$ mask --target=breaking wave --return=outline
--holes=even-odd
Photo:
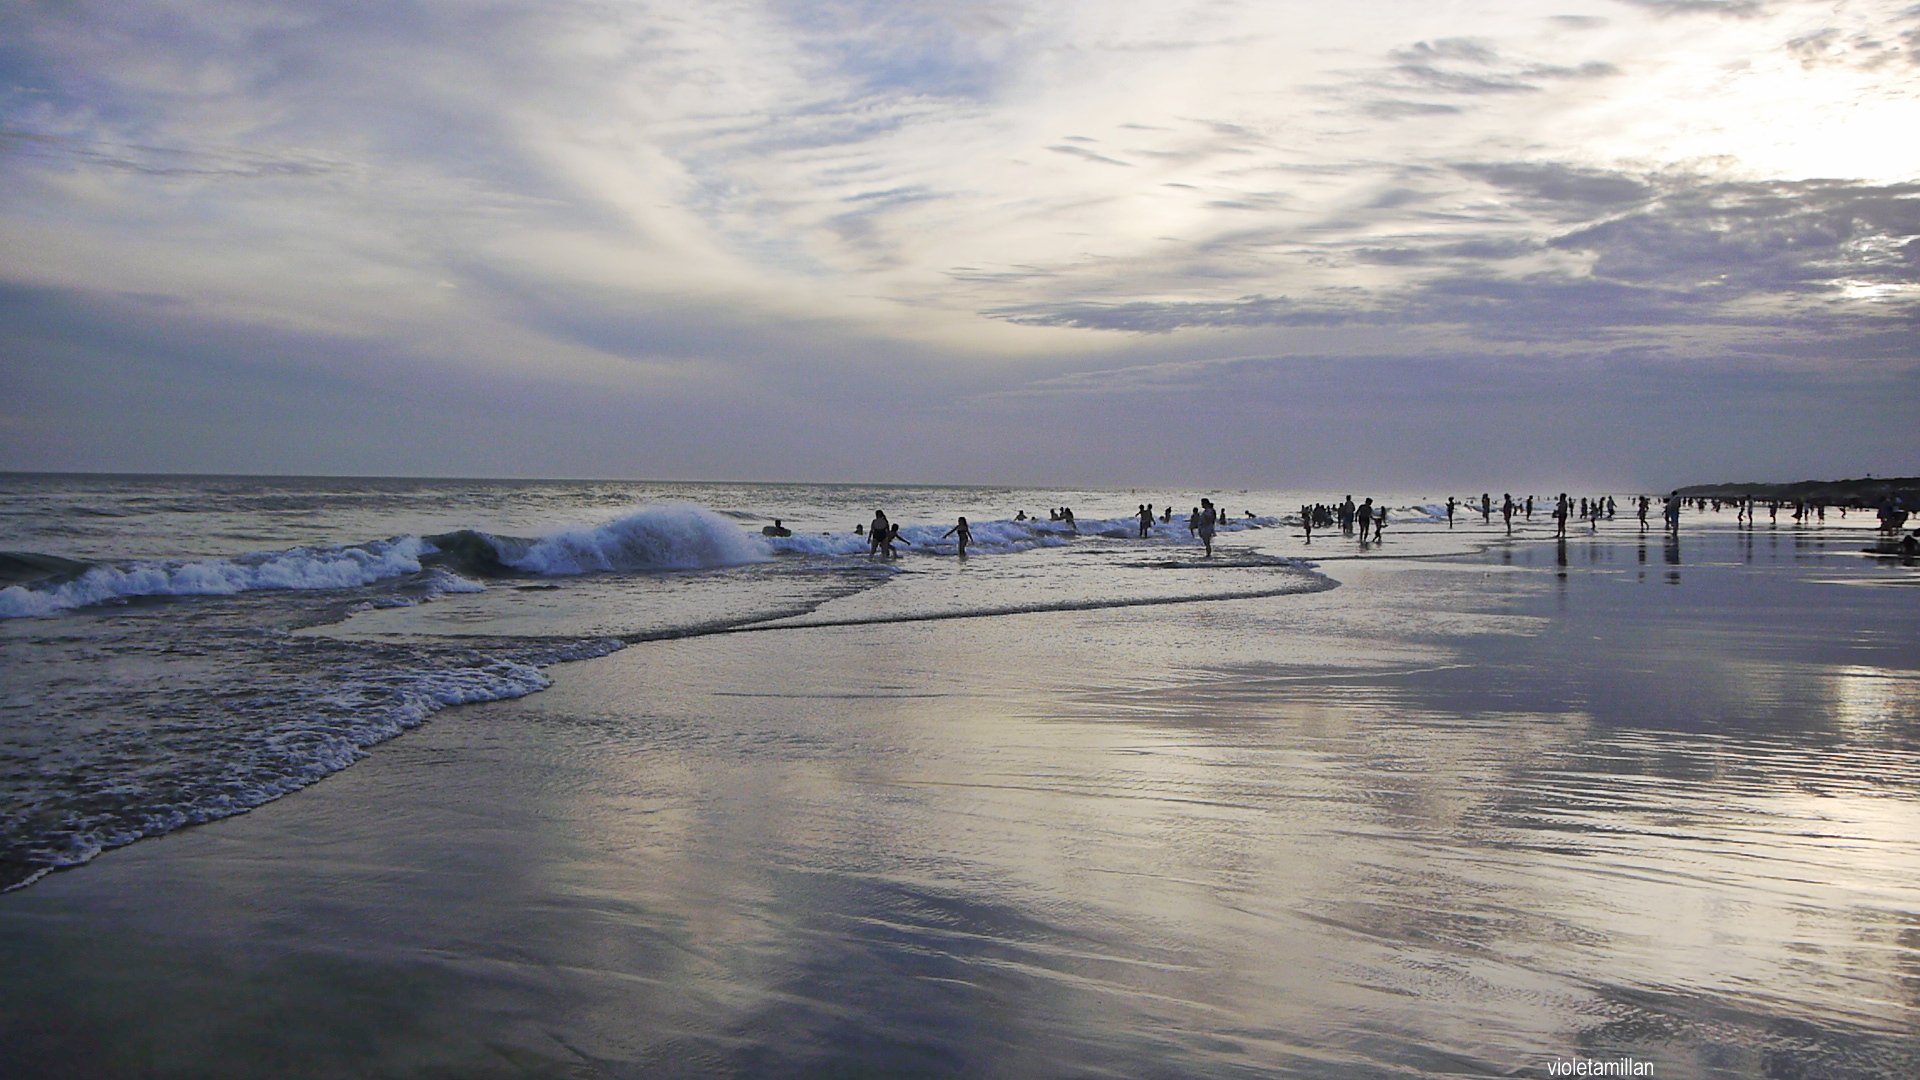
[[[611,571],[691,570],[740,565],[767,559],[771,552],[761,537],[745,532],[735,520],[694,505],[670,504],[649,507],[631,515],[594,527],[569,530],[536,540],[511,555],[502,550],[500,561],[519,571],[547,575],[563,575]]]
[[[70,609],[143,596],[231,595],[248,591],[337,589],[371,584],[382,579],[421,572],[421,556],[430,549],[424,540],[409,536],[357,545],[333,547],[301,547],[279,552],[258,553],[227,559],[136,562],[123,566],[93,565],[83,571],[32,584],[16,584],[0,590],[0,618],[46,616]],[[450,581],[445,591],[460,591],[461,585]]]
[[[117,566],[77,562],[53,556],[9,553],[0,570],[12,572],[16,583],[0,590],[0,618],[42,617],[77,608],[140,597],[229,595],[256,590],[323,590],[355,587],[429,571],[427,586],[433,594],[480,591],[485,587],[462,574],[484,577],[705,569],[763,561],[772,555],[767,543],[728,518],[692,505],[660,505],[597,526],[572,529],[529,540],[468,529],[432,537],[402,536],[355,545],[301,547],[282,551],[184,561],[140,561]]]

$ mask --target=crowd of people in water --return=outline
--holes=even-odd
[[[1678,531],[1683,510],[1690,507],[1699,512],[1735,510],[1737,528],[1754,528],[1762,511],[1775,526],[1783,509],[1794,524],[1824,523],[1831,508],[1844,520],[1850,507],[1844,504],[1682,496],[1678,491],[1660,498],[1658,517],[1662,529]],[[1338,530],[1343,536],[1355,536],[1362,545],[1382,543],[1389,518],[1388,507],[1367,496],[1357,503],[1350,494],[1337,504],[1302,504],[1296,520],[1309,543],[1316,531]],[[1536,497],[1504,493],[1497,502],[1485,491],[1474,501],[1448,497],[1443,505],[1445,525],[1454,529],[1459,518],[1479,514],[1482,526],[1491,526],[1497,513],[1507,534],[1512,535],[1516,518],[1529,524],[1536,519]],[[1576,522],[1584,524],[1589,532],[1597,532],[1601,521],[1613,521],[1621,508],[1612,495],[1576,497],[1562,492],[1547,507],[1556,538],[1566,538]],[[1202,544],[1205,558],[1212,558],[1215,538],[1228,521],[1225,508],[1204,497],[1183,519],[1187,537]],[[912,544],[880,509],[869,524],[854,526],[853,533],[866,537],[869,558],[897,559],[897,545]],[[1877,507],[1879,529],[1897,536],[1891,543],[1899,550],[1913,551],[1920,537],[1897,535],[1909,518],[1909,510],[1896,498]],[[1156,523],[1167,527],[1176,524],[1175,508],[1169,504],[1157,512],[1153,503],[1137,505],[1138,539],[1150,538]],[[1627,499],[1642,532],[1654,528],[1655,497],[1644,494]],[[940,539],[953,539],[962,558],[975,537],[964,515]],[[1071,506],[1049,507],[1047,520],[1077,534],[1079,527]],[[791,536],[779,518],[761,531],[768,536]],[[1012,520],[1019,522],[1040,520],[1020,509]],[[1442,506],[1416,508],[1425,514],[1439,518]],[[1242,511],[1249,523],[1261,520],[1251,509]]]

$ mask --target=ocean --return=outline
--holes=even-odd
[[[119,845],[248,810],[339,770],[448,705],[523,696],[548,686],[547,665],[606,654],[634,642],[767,626],[814,614],[832,600],[837,619],[876,622],[1287,593],[1332,584],[1294,561],[1252,553],[1196,563],[1183,511],[1138,544],[1134,497],[1110,492],[904,487],[281,478],[0,476],[0,648],[7,672],[0,703],[0,886],[12,887]],[[883,507],[902,528],[901,559],[876,562],[856,528]],[[1233,494],[1241,513],[1227,533],[1270,528],[1285,505],[1270,493]],[[964,577],[948,529],[969,514],[975,539]],[[1075,509],[1075,524],[1046,520],[1055,507]],[[787,538],[761,535],[778,518],[791,527]],[[1266,516],[1248,518],[1246,498]]]
[[[1678,532],[1640,528],[1629,508],[1555,540],[1544,505],[1512,531],[1463,507],[1449,526],[1438,493],[1369,494],[1391,509],[1383,541],[1299,529],[1297,508],[1348,492],[1087,491],[922,487],[17,475],[0,478],[0,836],[0,1041],[17,1076],[491,1076],[1420,1077],[1569,1075],[1912,1078],[1920,1066],[1920,572],[1869,554],[1871,514],[1739,526],[1731,513],[1688,511]],[[880,508],[903,529],[898,559],[873,559],[854,530]],[[1183,519],[1203,495],[1230,521],[1206,559]],[[976,539],[964,561],[944,534],[964,515]],[[1141,539],[1135,509],[1179,510]]]

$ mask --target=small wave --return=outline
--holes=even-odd
[[[0,582],[19,584],[38,582],[58,582],[76,577],[96,565],[88,562],[32,552],[0,552]]]
[[[419,537],[406,536],[359,545],[335,547],[308,547],[222,559],[206,559],[182,562],[137,562],[122,566],[94,565],[69,580],[47,585],[16,584],[0,590],[0,618],[42,617],[81,607],[144,596],[189,595],[230,595],[253,590],[299,590],[334,589],[371,584],[382,579],[420,572],[420,558],[431,547]]]

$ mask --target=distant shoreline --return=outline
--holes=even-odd
[[[1869,507],[1900,498],[1910,503],[1920,501],[1920,477],[1868,478],[1825,481],[1810,480],[1787,484],[1733,483],[1693,485],[1677,489],[1678,495],[1688,498],[1730,499],[1749,499],[1787,503],[1799,502]]]

